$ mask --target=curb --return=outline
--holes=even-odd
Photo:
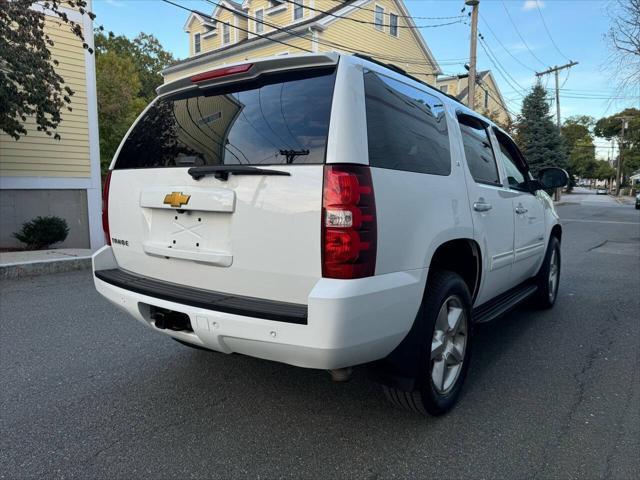
[[[25,277],[72,271],[77,270],[88,269],[92,266],[92,256],[85,257],[79,257],[47,260],[45,261],[36,261],[17,263],[13,263],[0,265],[0,280],[7,280]]]

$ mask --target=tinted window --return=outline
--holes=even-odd
[[[115,168],[147,168],[234,164],[249,164],[324,163],[335,72],[289,73],[260,79],[242,87],[237,85],[225,88],[191,92],[158,100],[145,113],[126,140],[116,160]]]
[[[489,136],[486,127],[479,122],[467,117],[459,117],[460,126],[461,130],[467,164],[474,180],[477,182],[485,183],[500,184],[500,182],[495,159]]]
[[[377,167],[440,175],[450,175],[451,167],[449,141],[443,104],[437,97],[387,77],[371,72],[365,72],[365,92],[369,157],[370,165]]]
[[[518,168],[516,160],[513,157],[507,146],[499,139],[502,163],[505,169],[509,187],[521,190],[526,190],[527,186],[524,175]]]

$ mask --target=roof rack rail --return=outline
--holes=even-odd
[[[440,94],[444,95],[458,103],[465,106],[459,99],[443,91],[408,73],[403,69],[393,64],[383,62],[372,57],[364,54],[354,53],[353,56],[360,58],[392,70],[405,76],[434,90],[438,91]]]

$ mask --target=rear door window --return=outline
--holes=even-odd
[[[252,82],[205,90],[197,90],[158,99],[137,123],[125,141],[115,163],[115,169],[179,167],[232,164],[255,165],[300,164],[324,164],[336,68],[329,70],[311,70],[263,76]]]
[[[523,163],[520,152],[514,142],[507,136],[498,130],[494,128],[494,133],[499,144],[500,148],[502,163],[504,167],[509,187],[518,190],[529,191]]]
[[[440,175],[449,175],[451,171],[451,159],[448,133],[443,103],[438,97],[385,76],[367,70],[364,75],[369,161],[371,166],[390,169]]]
[[[486,125],[473,117],[465,115],[459,115],[458,118],[460,126],[467,164],[471,174],[475,181],[479,183],[485,183],[495,185],[501,185],[495,157]]]

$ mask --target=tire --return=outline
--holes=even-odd
[[[560,280],[561,266],[561,255],[560,242],[556,237],[551,236],[543,264],[536,278],[536,283],[538,290],[532,300],[533,307],[541,309],[549,309],[553,307],[557,298],[557,294]],[[555,274],[555,281],[551,276]]]
[[[460,276],[450,271],[434,271],[429,277],[422,305],[416,321],[422,323],[422,328],[417,329],[420,348],[418,376],[414,392],[408,392],[388,386],[383,387],[387,398],[398,407],[422,414],[441,415],[449,411],[455,404],[460,394],[469,366],[471,350],[471,298],[466,284]],[[452,329],[451,323],[457,317],[457,322]]]

